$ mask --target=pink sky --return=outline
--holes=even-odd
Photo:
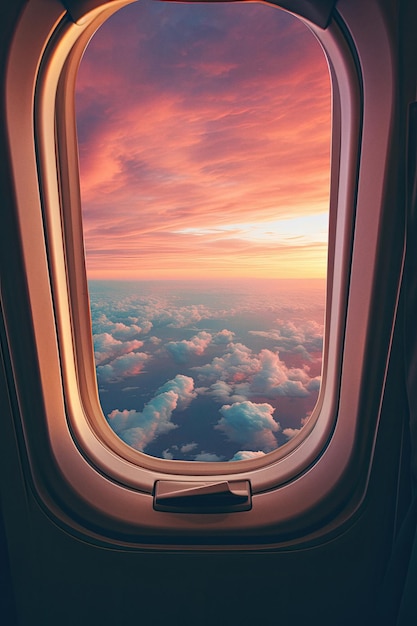
[[[317,42],[306,27],[282,11],[263,5],[241,3],[221,5],[186,5],[145,2],[131,5],[117,14],[100,29],[88,47],[80,68],[77,91],[77,114],[80,150],[80,170],[88,272],[90,278],[212,278],[221,276],[284,277],[324,277],[326,264],[330,123],[330,84],[325,58]]]

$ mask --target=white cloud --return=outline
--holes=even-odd
[[[130,322],[127,324],[121,321],[114,322],[103,312],[93,317],[93,329],[95,334],[109,333],[116,339],[124,341],[131,339],[139,335],[149,333],[152,327],[152,323],[148,320],[143,320],[140,326],[138,323],[138,318],[131,318],[125,319],[125,322]],[[120,319],[120,314],[118,314],[116,318]]]
[[[303,379],[306,384],[309,380],[308,374],[298,369],[289,369],[280,359],[278,354],[265,349],[258,354],[259,369],[252,378],[251,389],[252,394],[259,393],[270,396],[291,396],[296,397],[308,395],[308,391],[303,387]]]
[[[142,412],[126,409],[122,411],[115,409],[108,416],[109,424],[119,437],[131,446],[138,450],[142,450],[159,435],[178,427],[170,421],[174,410],[178,408],[185,408],[195,398],[194,383],[192,378],[178,374],[173,380],[168,381],[158,389],[157,393],[145,406]]]
[[[191,355],[202,355],[212,340],[212,334],[202,331],[189,340],[183,340],[176,342],[171,341],[166,344],[166,348],[171,354],[177,362],[185,363]]]
[[[206,395],[211,395],[220,402],[238,402],[261,396],[269,398],[276,398],[280,396],[301,397],[307,397],[311,390],[315,390],[317,383],[312,384],[312,380],[308,373],[308,369],[294,368],[288,368],[280,358],[278,353],[265,349],[255,355],[248,347],[238,343],[230,343],[226,353],[221,357],[215,357],[211,362],[201,366],[192,368],[198,375],[199,380],[205,383],[213,383],[208,387],[198,388],[199,393]]]
[[[273,433],[280,430],[280,424],[273,419],[274,407],[266,403],[258,404],[247,401],[222,406],[220,412],[223,416],[216,425],[215,429],[222,431],[230,440],[242,444],[250,450],[257,450],[270,451],[277,447],[277,442]]]
[[[290,439],[292,438],[299,433],[301,429],[288,428],[284,428],[282,432],[288,439]]]
[[[186,408],[196,396],[194,388],[194,382],[193,378],[179,374],[172,380],[170,380],[165,383],[158,389],[157,394],[173,391],[177,396],[177,407],[181,410]]]
[[[148,338],[148,340],[151,344],[158,345],[162,343],[162,340],[159,338],[155,336],[152,336]]]
[[[216,379],[223,380],[229,380],[238,377],[243,377],[252,373],[253,369],[252,351],[244,345],[240,343],[228,344],[228,352],[221,357],[215,357],[212,362],[192,369],[197,372],[200,380],[215,381]]]
[[[97,366],[97,376],[99,383],[118,382],[132,376],[139,374],[143,369],[145,364],[149,357],[146,353],[131,352],[130,353],[117,357],[108,364]]]
[[[209,395],[213,397],[216,401],[223,403],[235,402],[239,402],[247,400],[246,395],[241,395],[234,393],[234,386],[230,384],[223,380],[218,380],[209,387],[211,388],[197,388],[196,390],[198,394],[203,395]]]
[[[308,391],[312,392],[310,391],[318,392],[320,388],[321,382],[321,376],[319,376],[312,378],[308,383],[306,387],[307,387]]]
[[[304,319],[300,320],[292,321],[276,319],[277,328],[271,329],[267,331],[259,331],[253,330],[248,332],[254,336],[258,336],[277,343],[277,347],[283,350],[301,354],[305,360],[311,360],[311,353],[321,352],[323,347],[323,333],[324,329],[323,325],[311,320]]]
[[[107,384],[121,381],[139,374],[146,368],[151,374],[153,365],[156,371],[158,357],[165,359],[164,366],[174,367],[174,363],[167,361],[166,349],[178,363],[186,363],[189,359],[206,353],[219,355],[212,359],[205,356],[206,365],[182,369],[186,375],[192,371],[198,375],[199,385],[196,390],[192,384],[192,394],[210,396],[221,407],[247,404],[253,406],[279,406],[279,397],[302,398],[316,394],[320,386],[319,365],[322,346],[323,325],[302,318],[303,310],[298,311],[300,317],[289,320],[276,319],[278,315],[288,318],[293,312],[290,306],[285,308],[281,297],[268,304],[268,318],[260,317],[260,329],[264,318],[275,328],[250,331],[256,350],[235,341],[235,334],[226,328],[216,333],[209,322],[203,331],[196,327],[197,322],[212,319],[222,320],[221,324],[232,325],[231,317],[235,316],[247,321],[265,314],[265,304],[256,294],[229,301],[226,297],[221,310],[218,299],[211,302],[209,297],[204,297],[205,304],[189,304],[176,294],[160,292],[98,301],[92,303],[92,311],[98,379],[101,393],[105,393]],[[114,426],[119,424],[125,439],[141,449],[161,433],[177,427],[172,422],[172,411],[183,406],[182,394],[178,392],[174,403],[169,382],[155,393],[154,397],[141,413],[134,411],[112,411]],[[242,436],[236,435],[230,422],[232,413],[223,414],[216,428],[241,445],[242,449],[235,456],[262,454],[277,446],[273,428],[258,428],[256,437],[249,437],[248,414],[240,417],[243,422]],[[166,458],[177,458],[181,455],[192,457],[202,447],[193,441],[181,447],[170,446],[165,450]],[[154,409],[160,411],[159,425],[153,422]],[[288,437],[298,429],[285,429],[284,435]],[[186,332],[166,330],[168,328],[187,328]],[[168,335],[172,341],[159,348]],[[195,331],[191,339],[174,340],[189,335]],[[137,384],[137,380],[130,379],[125,384]],[[193,438],[185,434],[184,438],[186,442]],[[202,450],[199,455],[213,455]],[[170,376],[181,369],[177,367]],[[126,392],[135,388],[125,387]]]
[[[224,330],[220,331],[213,336],[213,343],[217,345],[222,344],[227,344],[233,341],[234,337],[235,337],[235,333],[226,329],[222,329]]]
[[[258,458],[264,456],[265,456],[265,452],[258,450],[259,451],[242,450],[237,452],[236,452],[232,458],[229,460],[232,461],[249,460],[254,458]]]
[[[107,332],[93,335],[94,343],[94,349],[96,365],[101,365],[108,361],[112,360],[119,356],[138,350],[143,346],[143,342],[138,340],[124,341],[120,341]]]
[[[256,331],[252,330],[247,332],[250,332],[248,333],[254,336],[258,336],[272,341],[276,341],[281,339],[282,338],[281,334],[278,330],[260,331]]]
[[[211,317],[212,317],[208,308],[202,305],[190,305],[192,306],[181,307],[177,309],[173,307],[166,311],[166,322],[168,327],[181,328]]]
[[[210,333],[203,330],[189,340],[173,341],[167,343],[165,347],[171,354],[178,363],[185,363],[191,355],[202,355],[210,344],[219,345],[230,343],[234,337],[234,332],[224,329],[216,333]]]

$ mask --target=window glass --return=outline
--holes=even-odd
[[[246,459],[267,454],[293,437],[307,421],[317,401],[321,376],[329,193],[330,81],[324,53],[308,28],[287,13],[267,5],[247,3],[176,4],[143,1],[127,6],[106,22],[94,36],[85,53],[79,70],[76,96],[84,234],[99,396],[104,416],[118,436],[133,448],[163,459],[225,461]]]

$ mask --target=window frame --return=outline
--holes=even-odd
[[[17,279],[22,291],[5,298],[6,333],[11,355],[19,340],[20,323],[29,326],[37,368],[28,374],[16,358],[12,368],[18,393],[20,436],[27,455],[26,473],[42,507],[71,530],[112,542],[117,534],[124,542],[145,545],[253,545],[303,543],[344,525],[363,502],[371,464],[395,316],[403,254],[402,219],[397,220],[389,255],[399,274],[375,288],[385,266],[382,234],[390,221],[390,202],[398,181],[387,173],[396,122],[393,28],[377,0],[361,5],[360,0],[339,0],[330,25],[324,30],[301,18],[316,34],[329,61],[333,90],[329,255],[323,377],[324,383],[312,419],[292,441],[263,458],[231,463],[181,462],[152,458],[125,445],[104,421],[99,403],[93,354],[86,274],[84,265],[74,101],[75,80],[81,54],[93,33],[113,12],[135,0],[65,2],[74,9],[71,17],[58,0],[30,0],[22,13],[9,59],[6,97],[8,134],[16,200],[16,216],[22,268]],[[151,501],[156,480],[227,480],[231,478],[252,482],[252,510],[224,515],[177,514],[155,511]],[[374,314],[383,305],[378,341],[374,337]],[[369,384],[376,393],[364,393]],[[16,319],[10,311],[21,311]]]

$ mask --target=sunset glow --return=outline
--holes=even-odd
[[[132,4],[119,12],[99,29],[88,47],[80,67],[77,89],[77,113],[86,257],[89,278],[124,279],[247,277],[292,278],[326,277],[330,123],[330,83],[324,54],[308,29],[291,16],[273,7],[248,3],[184,5],[149,1]]]
[[[329,191],[330,97],[329,76],[323,52],[308,29],[291,16],[270,6],[250,3],[181,4],[145,1],[126,6],[99,30],[88,47],[80,68],[76,98],[84,233],[95,358],[100,403],[109,427],[129,446],[159,459],[190,461],[240,461],[266,455],[296,436],[311,416],[320,391],[324,319]]]

